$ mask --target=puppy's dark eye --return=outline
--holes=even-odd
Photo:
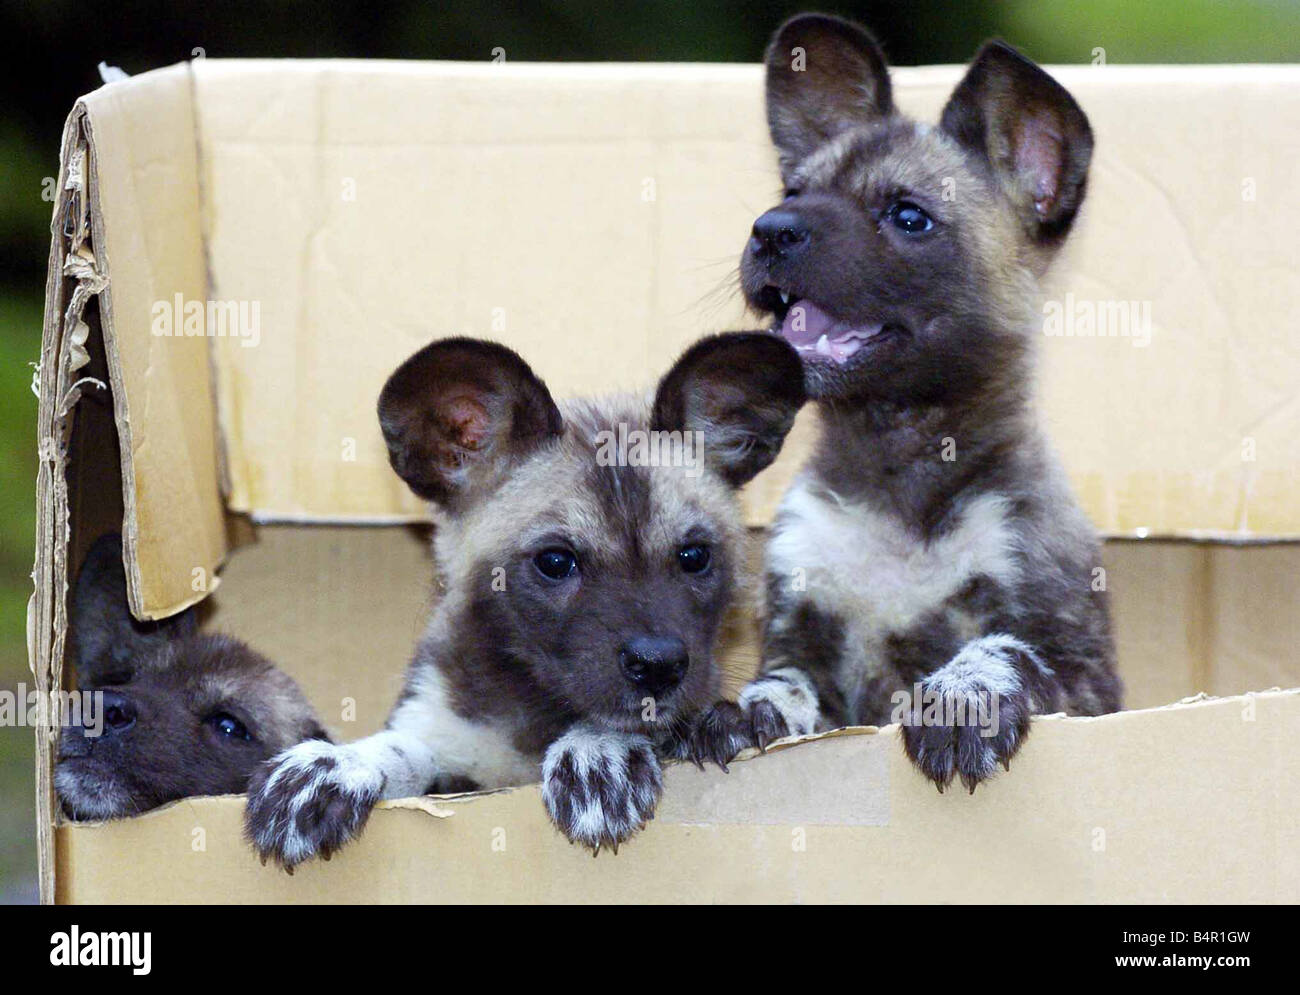
[[[788,200],[793,199],[799,196],[801,192],[798,188],[787,188],[784,192],[784,200]]]
[[[679,565],[684,572],[691,574],[699,574],[710,565],[711,555],[709,546],[701,544],[692,544],[679,549],[677,556]]]
[[[218,734],[232,740],[248,741],[252,738],[245,725],[234,717],[227,713],[219,713],[212,716],[207,720]]]
[[[934,225],[933,219],[921,208],[912,202],[902,201],[892,206],[889,211],[887,217],[898,229],[909,234],[915,234],[929,231]]]
[[[543,550],[534,557],[534,563],[538,571],[545,577],[551,580],[563,580],[577,571],[577,561],[575,556],[571,551],[559,548]]]

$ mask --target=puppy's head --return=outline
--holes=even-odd
[[[256,765],[303,739],[327,737],[298,687],[290,678],[244,644],[227,636],[197,634],[192,610],[162,622],[138,623],[128,613],[119,536],[104,536],[94,545],[78,578],[72,605],[72,646],[79,684],[72,721],[62,729],[54,783],[65,811],[74,818],[112,818],[140,812],[182,797],[242,792]]]
[[[421,350],[394,373],[381,393],[379,414],[392,465],[413,490],[440,508],[436,549],[447,594],[438,618],[456,628],[447,641],[503,656],[544,708],[558,708],[623,730],[672,721],[713,699],[720,676],[713,658],[714,641],[742,568],[744,535],[734,491],[774,459],[803,399],[798,357],[788,345],[766,334],[730,334],[704,340],[685,353],[659,384],[653,398],[620,398],[559,405],[520,357],[498,344],[468,339],[441,340]]]
[[[1000,376],[1021,376],[1019,360],[1027,347],[1032,281],[1067,234],[1083,199],[1093,142],[1088,120],[1069,93],[1036,65],[999,41],[982,48],[933,127],[908,120],[895,110],[884,56],[869,34],[851,23],[823,15],[801,15],[779,28],[766,54],[767,115],[786,190],[783,202],[757,219],[741,260],[742,286],[750,306],[773,315],[774,328],[800,351],[810,396],[831,399],[875,399],[901,403],[938,403],[981,389]]]

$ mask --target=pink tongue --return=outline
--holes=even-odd
[[[782,324],[781,334],[790,343],[801,346],[814,345],[823,334],[828,334],[836,321],[809,301],[801,300],[791,306]]]

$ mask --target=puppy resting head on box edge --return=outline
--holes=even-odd
[[[64,812],[76,819],[104,819],[132,815],[183,797],[242,793],[257,764],[303,739],[328,738],[294,681],[240,641],[227,636],[198,633],[194,608],[159,622],[139,622],[129,614],[119,535],[109,534],[95,542],[79,574],[72,598],[71,641],[79,688],[77,721],[62,728],[54,783]]]

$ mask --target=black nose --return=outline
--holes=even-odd
[[[689,660],[687,648],[681,639],[674,637],[638,637],[629,641],[620,651],[620,664],[623,671],[632,684],[652,695],[658,696],[676,687],[686,672]]]
[[[769,260],[788,257],[806,244],[809,237],[808,228],[798,212],[785,208],[775,208],[760,216],[753,224],[750,246],[755,256]]]
[[[119,734],[125,732],[135,724],[137,716],[136,708],[132,701],[120,693],[111,691],[93,692],[102,696],[100,705],[102,712],[104,734]]]
[[[124,695],[113,691],[87,690],[78,695],[79,708],[65,717],[66,724],[61,733],[59,744],[59,756],[60,760],[90,756],[94,743],[124,733],[133,727],[137,719],[136,705]]]

